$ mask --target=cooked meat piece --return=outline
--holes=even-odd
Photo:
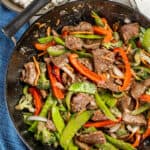
[[[80,58],[78,59],[80,63],[81,63],[85,66],[90,70],[93,70],[92,61],[91,63],[90,59],[86,58]]]
[[[78,26],[76,28],[77,31],[82,31],[93,32],[93,28],[91,24],[87,22],[83,21],[81,22],[80,22]]]
[[[94,44],[91,44],[87,45],[89,44],[84,44],[83,47],[87,49],[94,49],[92,50],[97,49],[100,47],[100,43],[92,43]]]
[[[70,49],[73,50],[82,50],[83,44],[84,44],[82,40],[82,39],[79,38],[74,36],[68,35],[70,36],[66,36],[65,41],[65,46]]]
[[[126,95],[124,96],[119,99],[120,103],[120,109],[121,107],[122,111],[127,112],[131,111],[133,109],[133,105],[131,103],[132,100],[130,99],[132,98]]]
[[[91,96],[92,97],[89,104],[87,105],[87,109],[90,110],[94,110],[98,108],[94,98],[95,97]]]
[[[49,131],[56,131],[56,128],[54,124],[51,120],[48,120],[46,124],[46,128],[47,127]]]
[[[56,65],[56,66],[61,68],[62,67],[69,62],[68,58],[68,54],[70,53],[66,53],[57,57],[51,57],[51,60],[54,65]]]
[[[115,79],[109,77],[105,82],[104,84],[98,84],[98,87],[105,88],[103,89],[108,89],[115,92],[119,92],[119,86],[115,83]]]
[[[26,68],[22,70],[21,75],[21,80],[24,82],[34,86],[35,84],[35,80],[37,76],[37,73],[35,65],[33,62],[29,62],[25,64],[24,63],[24,68]]]
[[[147,79],[140,83],[136,82],[134,82],[131,88],[131,94],[133,98],[138,99],[145,91],[150,85],[150,78],[148,79]]]
[[[83,21],[85,22],[80,22],[79,25],[75,26],[64,26],[62,30],[62,32],[67,31],[71,32],[78,31],[82,31],[93,32],[93,29],[91,24],[87,22]]]
[[[132,115],[129,113],[124,112],[123,114],[123,118],[122,118],[125,123],[128,124],[133,125],[137,125],[142,126],[147,124],[147,123],[145,119],[144,115],[140,114],[142,115]]]
[[[97,49],[92,51],[93,55],[94,65],[95,71],[99,74],[107,71],[111,69],[112,69],[114,61],[115,61],[115,57],[114,53],[104,48],[102,49]]]
[[[109,119],[103,114],[105,113],[101,112],[103,111],[98,110],[94,111],[92,118],[91,119],[91,120],[96,121],[101,121]]]
[[[83,143],[78,140],[77,141],[77,137],[75,140],[75,145],[76,143],[77,147],[78,145],[81,150],[90,150],[91,149],[87,144]]]
[[[91,145],[98,144],[104,144],[106,141],[104,134],[100,131],[95,131],[97,132],[93,132],[88,134],[82,134],[78,136],[78,140],[84,143],[91,144]]]
[[[128,43],[129,39],[130,39],[139,35],[139,24],[137,23],[131,23],[129,24],[123,25],[120,30],[120,31],[125,43]]]
[[[76,95],[72,98],[71,104],[71,108],[73,112],[79,112],[85,110],[86,110],[87,105],[90,104],[90,103],[93,99],[93,97],[87,94],[83,93],[80,93]]]

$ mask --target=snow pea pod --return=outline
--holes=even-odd
[[[96,103],[98,106],[103,112],[110,120],[116,121],[116,119],[114,115],[113,115],[109,109],[105,104],[105,103],[99,95],[97,92],[95,95],[95,99]]]
[[[148,103],[146,103],[144,104],[137,109],[133,111],[132,110],[132,115],[137,115],[142,113],[148,110],[149,108],[150,110],[150,104]]]
[[[130,144],[121,140],[119,140],[110,136],[109,136],[105,134],[105,136],[108,142],[112,143],[114,145],[121,150],[136,150],[136,148],[135,148]]]
[[[53,36],[46,36],[48,37],[43,37],[38,39],[38,42],[42,44],[48,43],[49,42],[53,40]]]
[[[65,126],[64,120],[63,119],[59,111],[59,108],[55,105],[57,104],[53,104],[52,109],[52,119],[56,127],[56,128],[60,134],[61,134]]]
[[[96,86],[95,85],[95,84],[85,81],[86,82],[76,82],[72,84],[69,88],[69,91],[76,93],[79,92],[91,94],[95,94],[97,90]]]
[[[68,92],[66,96],[66,97],[65,101],[68,109],[70,111],[71,108],[70,107],[71,98],[73,94],[73,92]]]
[[[41,117],[46,117],[49,109],[51,108],[54,101],[52,97],[49,95],[47,98],[45,103],[39,115]],[[31,132],[35,132],[36,130],[36,126],[37,128],[38,121],[34,121],[33,123],[28,130]]]
[[[104,37],[102,36],[91,34],[87,35],[81,34],[74,34],[75,37],[86,39],[102,39]]]
[[[104,27],[104,23],[103,23],[101,18],[100,17],[96,12],[92,11],[91,16],[94,18],[96,25]]]
[[[89,120],[92,114],[90,111],[85,111],[83,112],[73,116],[72,117],[69,121],[67,125],[63,131],[61,136],[60,141],[61,146],[65,149],[67,149],[72,139],[78,130]]]
[[[59,37],[56,37],[55,35],[54,40],[57,44],[59,44],[65,46],[65,42]]]

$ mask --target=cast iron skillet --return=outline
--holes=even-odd
[[[120,21],[123,25],[125,17],[129,19],[133,22],[139,22],[142,26],[147,27],[150,25],[150,21],[143,16],[137,12],[126,6],[113,2],[106,1],[102,0],[78,0],[80,1],[71,2],[61,6],[57,7],[46,14],[39,19],[38,22],[44,23],[48,26],[49,25],[55,29],[59,31],[64,25],[73,25],[77,24],[81,21],[87,21],[92,22],[90,15],[91,10],[98,12],[102,16],[107,18],[110,24],[115,23],[113,22]],[[26,32],[22,37],[15,48],[9,63],[7,75],[6,80],[6,96],[8,107],[9,112],[12,120],[21,138],[26,145],[30,149],[42,150],[49,149],[55,149],[48,146],[44,146],[38,142],[34,140],[33,135],[27,132],[28,127],[24,123],[22,118],[22,114],[18,111],[15,110],[15,106],[20,98],[22,91],[23,84],[19,81],[20,73],[21,68],[23,68],[23,64],[27,62],[32,59],[32,56],[36,54],[36,50],[33,48],[32,43],[35,40],[34,35],[38,33],[38,34],[43,35],[44,29],[39,30],[35,22]],[[150,149],[150,139],[148,139],[143,143],[142,143],[139,149],[146,150]],[[57,19],[60,19],[60,24],[56,25]],[[25,52],[22,51],[22,47],[24,47]]]

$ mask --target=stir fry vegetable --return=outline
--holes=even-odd
[[[76,25],[68,25],[61,28],[58,32],[48,25],[45,35],[42,38],[40,33],[33,45],[37,53],[30,62],[25,63],[21,73],[20,79],[24,88],[22,92],[21,99],[15,107],[17,111],[22,111],[24,123],[29,126],[28,130],[34,138],[43,144],[49,145],[55,148],[60,147],[65,150],[101,150],[136,150],[144,140],[150,137],[150,70],[150,29],[142,28],[139,23],[130,23],[122,25],[118,21],[113,24],[109,24],[109,19],[99,16],[99,13],[91,11],[91,19],[95,23],[90,23],[85,21],[81,21]]]

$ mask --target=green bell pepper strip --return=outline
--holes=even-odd
[[[93,58],[93,55],[92,54],[80,51],[81,52],[77,51],[70,50],[70,51],[79,55],[79,57],[83,58],[81,57],[86,58]]]
[[[91,34],[87,35],[81,34],[74,34],[73,36],[80,38],[87,39],[102,39],[104,37],[102,36]]]
[[[135,148],[130,144],[121,140],[119,140],[110,136],[109,136],[105,134],[105,136],[108,142],[112,144],[121,150],[136,150],[136,148]]]
[[[67,52],[67,50],[63,49],[57,49],[52,46],[50,46],[47,50],[47,51],[50,56],[55,56],[53,57],[58,56],[59,56]]]
[[[65,46],[65,42],[59,37],[54,36],[54,41],[58,44]]]
[[[146,29],[145,33],[144,33],[142,41],[142,45],[146,50],[150,52],[150,28],[149,28],[147,29]]]
[[[39,115],[41,117],[46,117],[49,109],[52,107],[54,101],[52,97],[49,95],[46,100],[44,105]],[[34,121],[33,123],[28,130],[28,131],[33,132],[37,131],[36,130],[36,126],[37,128],[38,121]]]
[[[104,25],[99,15],[93,11],[92,12],[91,14],[95,21],[96,25],[104,27]]]
[[[111,120],[116,121],[117,121],[115,117],[111,112],[107,106],[106,107],[105,103],[99,95],[97,92],[95,95],[95,100],[97,105],[103,112],[107,117],[108,118]]]
[[[148,110],[149,108],[150,110],[150,104],[146,103],[144,104],[137,109],[133,111],[132,110],[132,115],[137,115],[142,113]]]
[[[75,53],[79,55],[79,57],[84,57],[91,58],[94,56],[92,54],[84,52],[80,51],[82,52],[76,51],[70,49],[65,51],[69,51]],[[64,46],[65,46],[65,42],[63,41],[64,40],[59,37],[54,37],[54,39],[56,43],[61,45]]]
[[[64,120],[63,119],[59,111],[59,108],[55,105],[57,104],[53,104],[52,109],[52,119],[55,125],[57,130],[59,133],[60,134],[61,134],[65,126]]]
[[[66,105],[69,111],[71,110],[70,106],[71,98],[73,94],[73,92],[69,91],[67,94],[65,99]]]
[[[49,42],[53,40],[53,36],[48,36],[46,37],[38,38],[38,42],[42,44],[48,43]]]
[[[63,131],[60,139],[60,143],[62,147],[66,150],[68,147],[72,139],[77,132],[90,118],[92,114],[90,111],[85,111],[83,112],[78,114],[74,116],[72,116],[67,125]]]
[[[84,82],[76,82],[71,85],[68,90],[75,93],[79,92],[91,94],[95,94],[97,90],[96,85],[92,83],[86,81]]]
[[[113,97],[110,93],[102,93],[104,94],[99,94],[102,99],[106,104],[106,105],[110,107],[114,107],[116,105],[117,101],[117,99]]]
[[[113,145],[107,142],[106,143],[98,145],[98,148],[101,150],[120,150],[117,148]]]

